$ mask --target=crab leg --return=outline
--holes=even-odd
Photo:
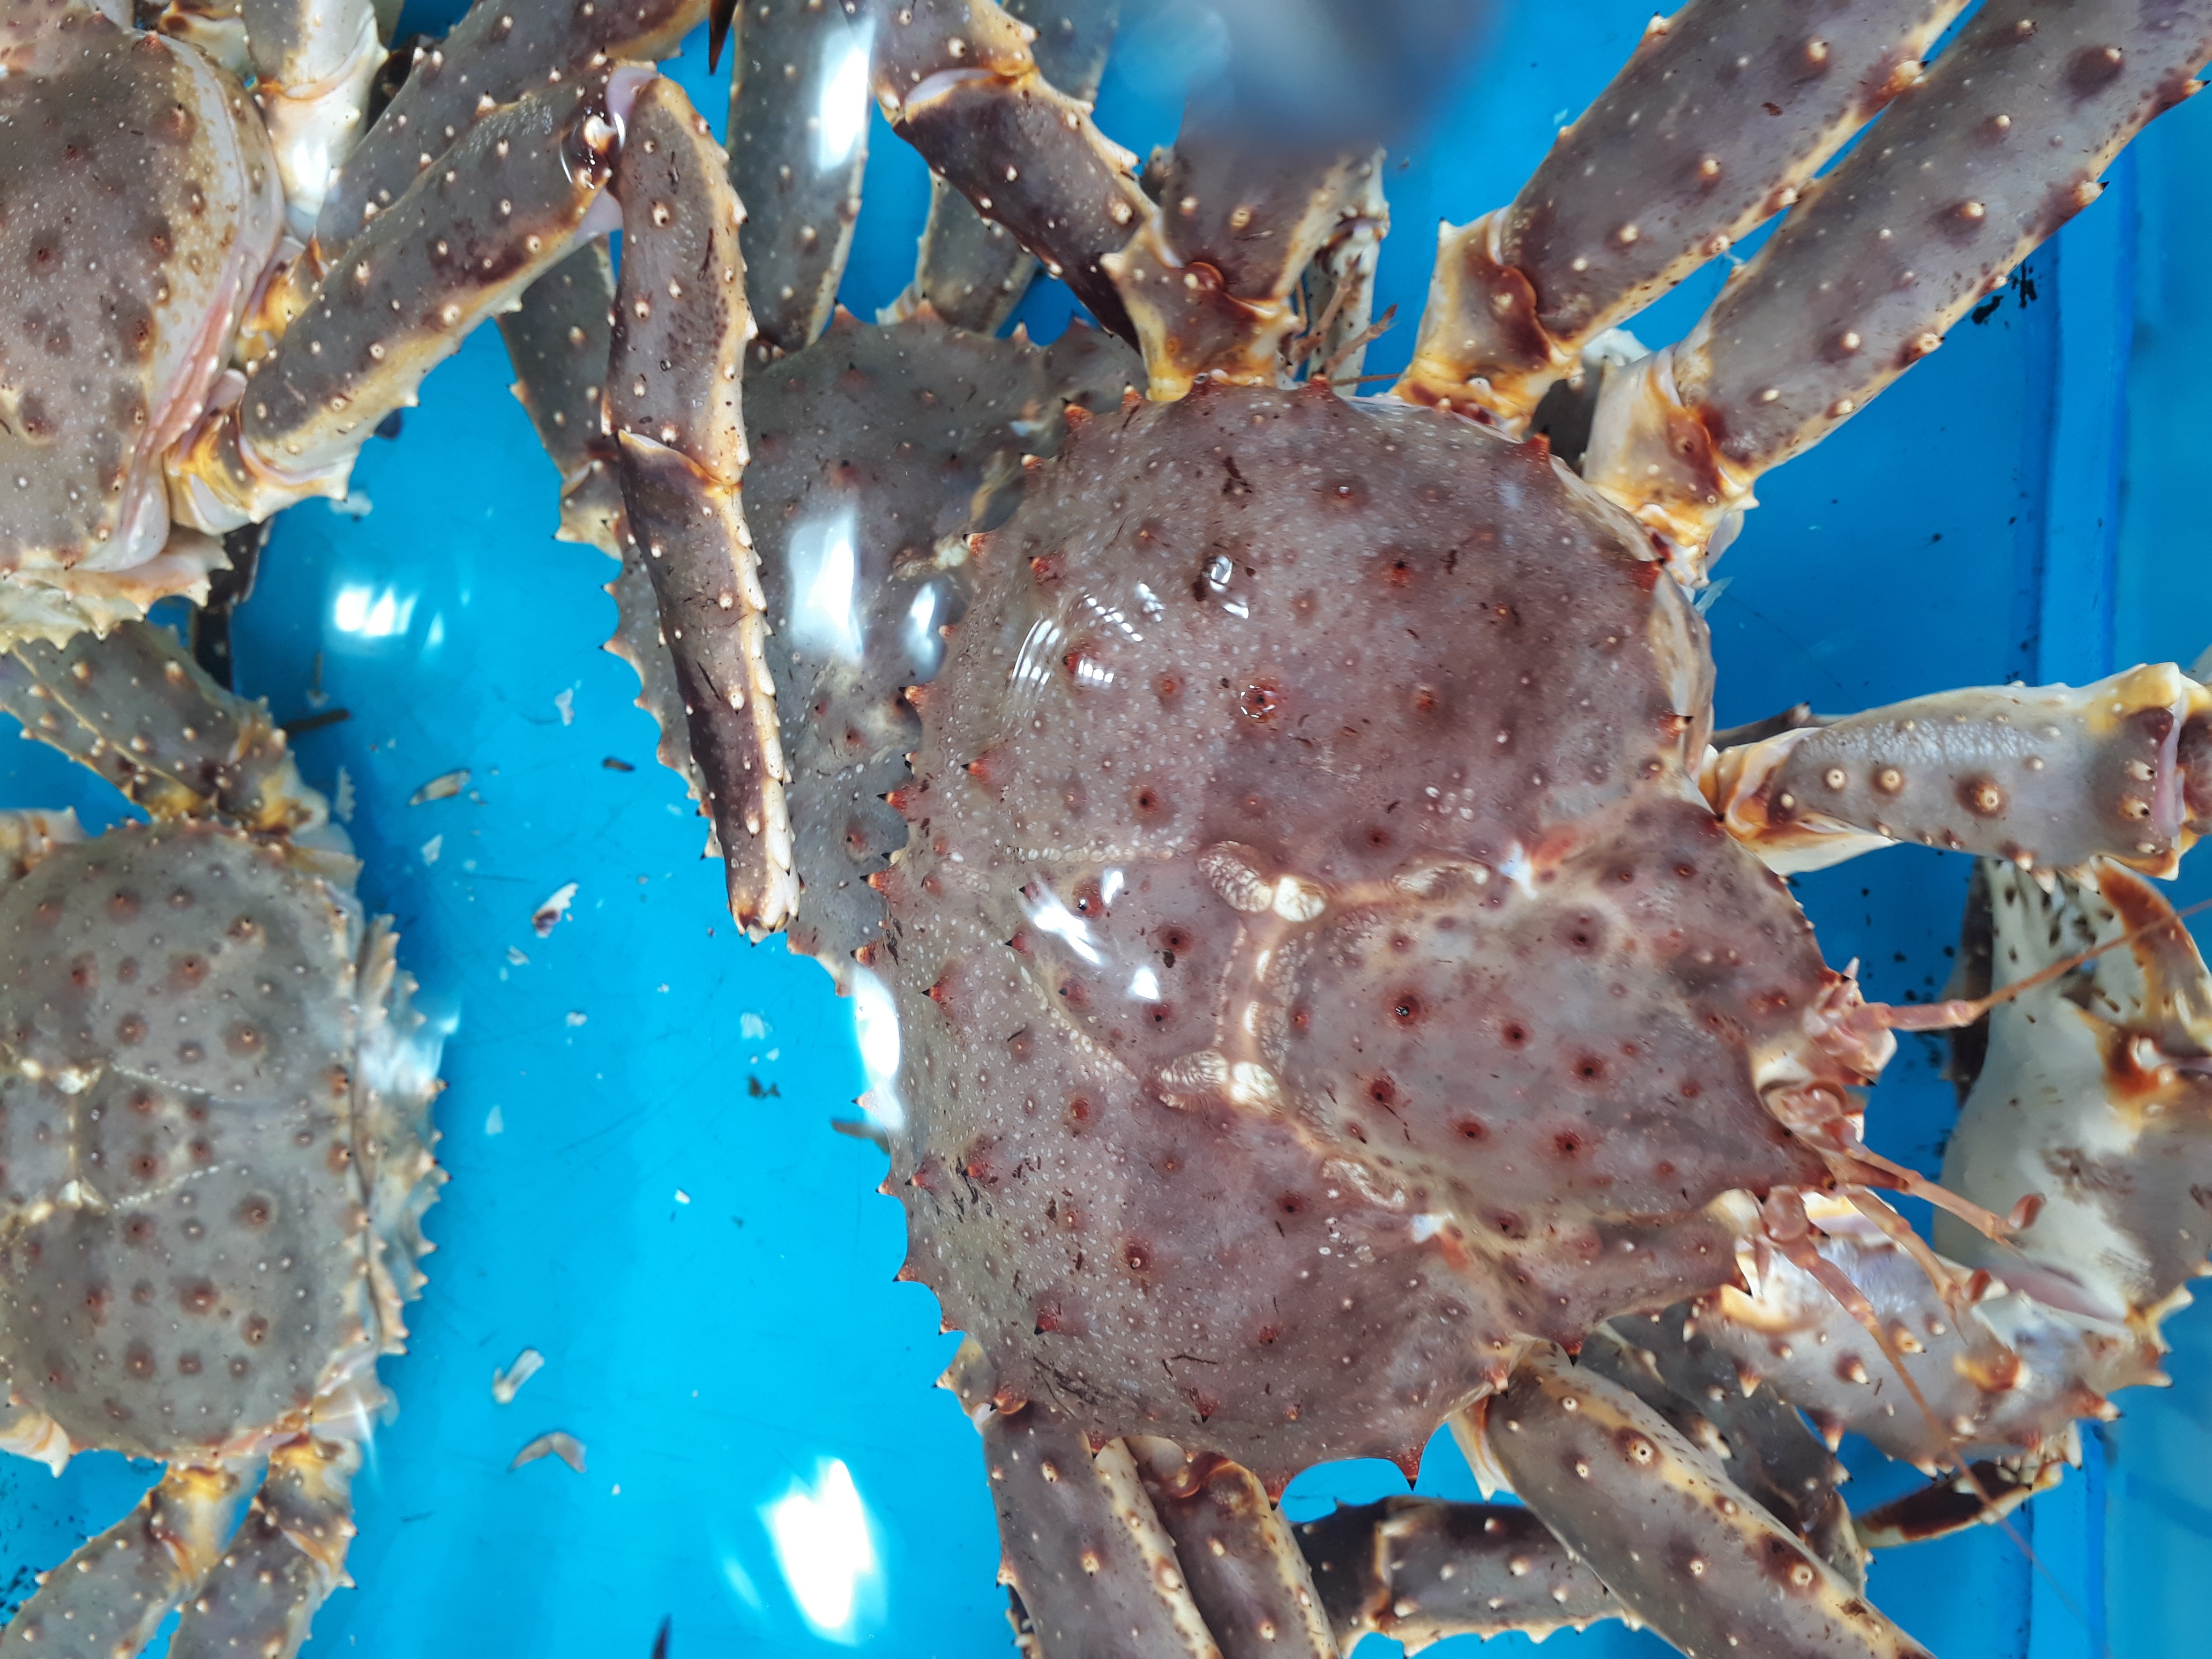
[[[333,174],[359,139],[369,88],[386,55],[371,0],[242,0],[241,15],[257,79],[256,94],[283,177],[289,229],[302,241],[313,234]]]
[[[556,538],[596,547],[611,556],[620,556],[614,525],[623,508],[614,467],[619,450],[605,432],[604,395],[611,340],[614,276],[606,243],[596,238],[583,244],[524,291],[515,309],[503,313],[495,319],[518,379],[512,388],[561,477],[561,520]]]
[[[1485,412],[1517,433],[1551,382],[1574,372],[1589,342],[1645,306],[1791,202],[1826,161],[1917,75],[1920,57],[1964,5],[1964,0],[1841,0],[1815,6],[1777,6],[1765,0],[1693,0],[1671,18],[1655,18],[1630,60],[1592,106],[1570,125],[1510,204],[1462,227],[1445,227],[1413,359],[1395,392],[1403,398]]]
[[[1989,1206],[2010,1209],[2027,1201],[2033,1213],[2014,1234],[2017,1257],[1938,1220],[1936,1242],[1960,1259],[2052,1300],[2069,1296],[2138,1331],[2187,1303],[2187,1283],[2203,1272],[2212,1237],[2201,1194],[2212,1186],[2212,977],[2169,903],[2151,886],[2126,871],[2100,866],[2094,887],[2063,876],[2048,890],[2024,873],[1992,861],[1978,869],[1975,905],[1987,908],[1993,983],[2000,989],[2095,946],[2126,943],[1991,1010],[1986,1051],[1945,1152],[1944,1182]],[[2045,1285],[2022,1271],[2020,1257],[2058,1279]]]
[[[239,0],[169,0],[150,27],[165,36],[190,44],[242,82],[253,74],[253,59],[247,40]]]
[[[1048,83],[1027,44],[1030,31],[988,0],[868,0],[877,30],[872,64],[872,90],[894,128],[921,153],[933,170],[1065,282],[1103,325],[1135,343],[1136,331],[1103,259],[1122,247],[1155,209],[1136,179],[1133,156],[1106,139],[1091,121],[1086,104]]]
[[[600,78],[610,58],[650,61],[664,56],[707,15],[708,0],[480,0],[439,45],[422,48],[400,90],[332,180],[314,229],[321,258],[333,266],[377,214],[394,207],[422,173],[495,110],[550,86]]]
[[[1378,152],[1377,165],[1369,170],[1365,189],[1347,200],[1345,212],[1306,268],[1303,280],[1305,313],[1313,322],[1302,354],[1316,376],[1325,374],[1340,383],[1358,381],[1370,338],[1374,293],[1382,240],[1390,227]]]
[[[161,817],[219,814],[259,833],[292,832],[322,823],[328,815],[321,796],[303,783],[283,733],[270,720],[264,703],[245,700],[217,685],[166,630],[151,623],[121,623],[104,638],[81,633],[60,647],[42,641],[25,642],[0,658],[0,708],[19,718],[30,735],[60,749],[111,781],[131,799]]]
[[[921,239],[915,276],[890,309],[894,319],[912,317],[927,303],[947,323],[977,332],[995,333],[1020,301],[1037,262],[1001,225],[983,217],[965,196],[939,176],[933,176],[928,218]],[[1095,98],[1118,22],[1121,0],[1016,0],[1006,8],[1013,17],[1036,30],[1030,50],[1045,81],[1086,106]]]
[[[661,629],[657,597],[628,532],[619,476],[619,446],[605,431],[604,392],[611,349],[614,278],[605,245],[596,240],[580,248],[525,292],[518,310],[501,315],[498,324],[518,376],[514,390],[562,477],[560,539],[590,545],[620,561],[619,572],[605,588],[617,605],[617,625],[605,648],[635,671],[641,682],[635,705],[653,716],[659,733],[657,758],[682,779],[691,799],[703,809],[707,788],[691,755],[681,691]],[[720,857],[720,840],[709,821],[705,856]]]
[[[1770,1390],[1746,1391],[1736,1363],[1697,1331],[1692,1309],[1681,1305],[1656,1315],[1619,1317],[1583,1347],[1580,1362],[1620,1383],[1655,1407],[1688,1438],[1724,1461],[1735,1481],[1854,1586],[1863,1586],[1866,1559],[1838,1488],[1848,1474],[1796,1412]]]
[[[766,604],[738,493],[747,457],[738,380],[750,326],[737,235],[743,212],[726,179],[726,157],[673,82],[657,80],[637,96],[616,181],[627,224],[609,374],[608,417],[618,441],[629,533],[654,589],[708,809],[721,845],[732,915],[757,935],[784,927],[798,900],[775,688],[766,659]]]
[[[1171,1539],[1191,1595],[1225,1658],[1336,1659],[1335,1641],[1307,1564],[1287,1523],[1251,1472],[1212,1453],[1189,1454],[1164,1439],[1131,1437],[1126,1443],[1152,1510]]]
[[[868,137],[868,61],[873,20],[854,16],[842,0],[742,0],[734,9],[734,43],[729,117],[729,180],[747,212],[746,263],[749,294],[758,332],[754,351],[762,362],[802,348],[818,336],[830,320],[859,211]]]
[[[126,1517],[80,1547],[66,1563],[44,1577],[42,1585],[0,1636],[0,1655],[10,1659],[128,1659],[142,1650],[169,1613],[216,1566],[243,1497],[243,1483],[233,1471],[171,1468]]]
[[[2040,1453],[2063,1443],[2076,1417],[2114,1415],[2104,1396],[2118,1388],[2156,1381],[2158,1346],[2150,1332],[2129,1333],[2115,1321],[2055,1308],[2016,1286],[1997,1291],[1986,1277],[1966,1283],[1977,1300],[1962,1313],[1930,1283],[1925,1267],[1847,1212],[1823,1202],[1814,1205],[1820,1275],[1780,1253],[1754,1245],[1739,1253],[1747,1291],[1727,1285],[1697,1304],[1698,1330],[1735,1361],[1746,1382],[1767,1384],[1806,1413],[1832,1446],[1847,1430],[1864,1435],[1885,1452],[1929,1472],[1978,1449]],[[2036,1290],[2091,1306],[2081,1291],[2013,1256],[2014,1274]],[[1871,1308],[1880,1344],[1823,1280],[1846,1283]],[[1909,1392],[1898,1382],[1901,1370],[1915,1386]]]
[[[1478,1405],[1477,1454],[1506,1475],[1516,1492],[1638,1616],[1692,1659],[1722,1659],[1731,1653],[1921,1659],[1926,1650],[1869,1606],[1854,1588],[1739,1489],[1658,1413],[1629,1391],[1567,1361],[1562,1351],[1546,1344],[1522,1361],[1503,1394]]]
[[[350,1483],[361,1463],[361,1447],[352,1437],[302,1437],[272,1450],[267,1475],[235,1535],[186,1607],[168,1650],[169,1659],[228,1659],[248,1653],[258,1659],[290,1659],[305,1642],[315,1612],[345,1577],[343,1562],[354,1530]]]
[[[2148,8],[2137,0],[2025,0],[1980,10],[1921,82],[1901,94],[1862,145],[1803,198],[1751,264],[1735,274],[1689,337],[1605,389],[1584,475],[1694,560],[1729,513],[1750,505],[1756,477],[1818,441],[1938,344],[1948,328],[2030,251],[2100,194],[2096,176],[2146,123],[2197,89],[2190,76],[2212,55],[2212,4],[2198,0]]]
[[[2171,664],[2134,668],[2085,688],[1976,688],[1936,694],[1725,750],[1709,758],[1703,786],[1727,828],[1778,871],[1814,870],[1893,841],[2006,857],[2027,870],[2078,869],[2101,857],[2162,876],[2174,873],[2182,853],[2203,831],[2205,801],[2192,799],[2190,781],[2212,724],[2212,695]]]
[[[587,221],[607,179],[622,122],[646,70],[620,67],[501,108],[485,117],[352,246],[228,407],[210,417],[172,468],[172,509],[187,522],[219,532],[264,517],[309,494],[342,495],[358,447],[389,411],[411,401],[419,381],[484,318],[502,309],[593,228]]]
[[[974,1339],[965,1340],[939,1384],[954,1393],[980,1431],[1003,1544],[1000,1582],[1013,1590],[1034,1631],[1035,1650],[1044,1659],[1075,1659],[1088,1654],[1221,1659],[1183,1577],[1173,1541],[1159,1522],[1124,1443],[1117,1439],[1094,1455],[1084,1432],[1042,1401],[997,1401],[988,1359]]]
[[[1402,1643],[1410,1653],[1454,1635],[1492,1636],[1516,1631],[1540,1638],[1559,1628],[1583,1629],[1601,1620],[1626,1616],[1620,1603],[1529,1510],[1517,1506],[1449,1503],[1423,1498],[1395,1497],[1368,1506],[1341,1506],[1330,1516],[1295,1528],[1340,1650],[1348,1655],[1362,1636],[1374,1632]]]
[[[1156,399],[1180,398],[1200,373],[1242,384],[1276,385],[1285,376],[1285,347],[1301,322],[1291,298],[1316,254],[1349,222],[1363,219],[1378,191],[1382,152],[1316,153],[1263,162],[1246,145],[1187,119],[1185,131],[1156,170],[1160,206],[1146,216],[1133,240],[1103,261],[1137,329]]]

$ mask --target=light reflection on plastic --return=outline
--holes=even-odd
[[[1107,870],[1102,878],[1102,902],[1109,910],[1125,884],[1125,872],[1116,866]]]
[[[760,1592],[734,1553],[726,1553],[721,1557],[720,1564],[726,1581],[733,1593],[749,1607],[757,1612],[762,1609],[763,1603]]]
[[[812,1483],[795,1482],[788,1494],[761,1509],[780,1569],[801,1615],[817,1635],[834,1642],[857,1643],[881,1616],[883,1596],[881,1570],[867,1512],[845,1462],[833,1458],[818,1462]]]
[[[805,521],[795,528],[789,543],[790,591],[797,596],[792,619],[793,641],[803,651],[829,653],[847,662],[858,662],[861,651],[861,628],[854,609],[857,580],[856,510],[849,505],[833,515]]]
[[[872,970],[856,966],[853,971],[852,991],[856,1038],[868,1087],[860,1101],[872,1125],[890,1134],[902,1132],[905,1123],[903,1104],[896,1084],[901,1056],[901,1036],[895,1004],[889,988]]]
[[[1127,994],[1132,999],[1149,1002],[1158,1002],[1161,999],[1160,988],[1157,973],[1148,964],[1138,968],[1133,974],[1127,988]]]
[[[833,32],[825,38],[818,84],[820,88],[814,128],[814,161],[817,172],[830,172],[848,165],[866,131],[869,116],[868,71],[873,30],[872,22],[841,32]]]
[[[331,604],[331,624],[338,632],[366,639],[382,639],[407,633],[416,599],[410,594],[403,599],[390,586],[376,587],[366,583],[349,582],[339,587]]]
[[[1042,898],[1028,907],[1030,920],[1040,931],[1060,937],[1089,964],[1095,967],[1100,964],[1103,957],[1091,939],[1087,925],[1066,908],[1057,897],[1047,892]]]

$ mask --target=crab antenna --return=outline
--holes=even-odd
[[[2118,947],[2168,929],[2178,929],[2185,918],[2212,908],[2212,899],[2206,899],[2127,930],[2111,939],[2061,960],[1978,999],[1956,999],[1922,1005],[1867,1005],[1880,1011],[1883,1023],[1893,1030],[1931,1031],[1970,1026],[1995,1009],[2031,990],[2060,978]]]

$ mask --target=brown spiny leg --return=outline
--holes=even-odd
[[[1579,1629],[1625,1613],[1619,1601],[1528,1509],[1515,1505],[1454,1503],[1418,1497],[1395,1497],[1365,1506],[1340,1506],[1330,1516],[1294,1528],[1340,1650],[1348,1655],[1366,1633],[1382,1634],[1415,1651],[1453,1635],[1491,1636],[1516,1631],[1540,1638],[1559,1627]]]
[[[343,1563],[353,1535],[351,1481],[362,1460],[359,1442],[347,1436],[324,1439],[311,1434],[273,1448],[266,1476],[244,1520],[184,1612],[168,1650],[169,1659],[228,1659],[243,1653],[262,1659],[291,1659],[307,1638],[314,1613],[344,1578]]]
[[[994,334],[1020,301],[1035,270],[1036,260],[1000,224],[981,216],[965,196],[940,176],[933,176],[928,218],[921,239],[915,277],[890,309],[890,319],[913,317],[925,303],[955,326]],[[1012,0],[1006,9],[1016,20],[1036,31],[1030,48],[1040,73],[1049,84],[1086,106],[1095,97],[1118,22],[1121,0]]]
[[[1853,1587],[1740,1489],[1656,1412],[1625,1389],[1570,1362],[1558,1347],[1542,1344],[1520,1363],[1504,1391],[1453,1425],[1474,1443],[1470,1454],[1502,1473],[1528,1507],[1601,1577],[1627,1608],[1686,1654],[1738,1652],[1862,1659],[1922,1659],[1926,1651],[1869,1605]]]
[[[607,416],[618,441],[629,534],[650,578],[726,866],[732,914],[756,936],[785,926],[798,896],[775,692],[766,658],[765,601],[738,493],[746,460],[738,377],[750,327],[737,235],[743,212],[726,179],[726,156],[674,83],[658,79],[641,92],[632,109],[615,186],[624,208],[625,242],[608,380]]]
[[[1678,1431],[1723,1463],[1731,1480],[1856,1588],[1864,1588],[1865,1556],[1838,1489],[1848,1474],[1793,1408],[1770,1389],[1747,1389],[1736,1363],[1696,1331],[1693,1308],[1680,1304],[1656,1315],[1620,1316],[1590,1339],[1578,1357],[1578,1362],[1626,1388],[1661,1413]]]
[[[222,538],[228,567],[210,573],[206,598],[194,607],[189,623],[188,641],[193,659],[223,688],[230,689],[234,672],[233,633],[236,608],[251,597],[261,558],[274,526],[266,521],[234,529]]]
[[[136,803],[160,817],[220,815],[261,833],[294,832],[317,825],[326,817],[322,798],[303,784],[282,731],[270,720],[265,704],[237,698],[218,686],[167,631],[154,623],[121,623],[103,638],[82,632],[59,647],[43,641],[26,641],[0,657],[0,707],[22,721],[29,734],[54,745],[103,776]]]
[[[1946,331],[2029,252],[2099,195],[2098,174],[2145,124],[2196,89],[2191,76],[2212,53],[2212,3],[2191,0],[2150,9],[2132,0],[2030,0],[1978,12],[1919,82],[1902,93],[1852,155],[1814,185],[1685,340],[1607,387],[1584,475],[1697,562],[1703,549],[1729,513],[1749,506],[1757,477],[1819,441],[1940,343]]]
[[[1972,1525],[1996,1523],[2038,1493],[2057,1486],[2069,1461],[2077,1461],[2070,1439],[2064,1448],[2048,1453],[2040,1450],[1971,1461],[1964,1469],[1855,1517],[1855,1528],[1869,1549],[1882,1549],[1944,1537]]]
[[[1133,1436],[1125,1442],[1154,1512],[1173,1541],[1191,1596],[1225,1659],[1335,1659],[1335,1641],[1306,1562],[1291,1528],[1251,1472],[1213,1453],[1188,1453],[1170,1441]]]
[[[628,0],[615,5],[599,0],[478,0],[445,40],[421,47],[403,85],[332,181],[314,228],[322,259],[334,264],[379,214],[392,210],[422,173],[493,112],[544,87],[590,79],[611,58],[652,61],[667,54],[708,12],[707,0]]]
[[[1181,1571],[1175,1543],[1158,1521],[1124,1443],[1115,1440],[1094,1454],[1084,1432],[1046,1403],[995,1396],[988,1362],[973,1339],[965,1341],[941,1383],[957,1395],[981,1433],[1004,1550],[1000,1579],[1018,1595],[1039,1659],[1222,1659]]]
[[[233,1470],[171,1468],[126,1517],[80,1547],[75,1554],[45,1577],[42,1585],[0,1636],[0,1656],[14,1659],[129,1659],[141,1651],[172,1610],[196,1589],[216,1565],[244,1494],[244,1483]]]
[[[517,379],[512,388],[561,477],[560,520],[556,539],[594,546],[613,556],[620,556],[614,525],[622,510],[616,469],[619,448],[605,427],[605,390],[611,344],[614,278],[607,244],[597,237],[585,243],[524,290],[515,309],[501,313],[496,321]]]
[[[1552,382],[1573,373],[1584,347],[1790,204],[1823,163],[1917,74],[1918,58],[1960,9],[1964,0],[1845,0],[1778,8],[1762,0],[1693,0],[1672,17],[1655,19],[1631,59],[1591,107],[1569,125],[1511,204],[1461,227],[1445,227],[1413,360],[1396,391],[1407,399],[1484,412],[1517,432]]]
[[[617,610],[617,628],[605,647],[636,672],[641,685],[635,704],[653,716],[659,733],[657,758],[681,778],[703,816],[707,788],[691,752],[681,691],[662,631],[654,590],[628,532],[619,475],[619,446],[605,428],[605,385],[611,352],[614,279],[605,243],[594,239],[526,289],[517,309],[499,318],[499,325],[518,378],[514,388],[562,478],[561,520],[556,538],[591,545],[620,562],[619,572],[605,586]],[[720,857],[720,840],[709,819],[705,856]]]
[[[734,40],[729,116],[728,179],[746,211],[745,257],[749,295],[758,333],[752,349],[761,362],[801,349],[818,336],[830,320],[859,211],[867,150],[869,109],[868,61],[874,24],[839,0],[741,0],[733,11]]]
[[[1133,156],[1103,137],[1084,103],[1046,81],[1027,43],[1030,32],[990,0],[868,0],[877,28],[872,63],[875,95],[894,128],[919,150],[936,172],[1070,287],[1103,325],[1135,343],[1137,332],[1102,261],[1125,246],[1153,208],[1135,177]]]
[[[309,494],[341,495],[360,447],[390,411],[412,403],[422,376],[456,349],[475,324],[501,311],[568,252],[599,201],[628,104],[649,71],[607,66],[487,113],[351,245],[230,405],[212,414],[170,465],[172,509],[185,522],[216,532],[262,519]]]
[[[2171,875],[2205,822],[2190,801],[2181,739],[2212,720],[2212,694],[2170,664],[2134,668],[2085,688],[1996,686],[1940,693],[1781,733],[1714,754],[1705,773],[1706,793],[1728,829],[1778,870],[1815,869],[1895,841],[2008,858],[2027,870],[2076,870],[2101,857],[2158,875]]]
[[[1194,112],[1174,147],[1149,170],[1159,199],[1124,247],[1104,262],[1137,330],[1156,399],[1181,397],[1201,373],[1240,384],[1276,385],[1288,377],[1285,347],[1302,322],[1293,301],[1310,264],[1347,220],[1358,220],[1378,189],[1382,152],[1366,149],[1263,156],[1250,142],[1212,126]]]

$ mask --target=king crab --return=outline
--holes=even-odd
[[[2204,811],[2203,689],[2168,667],[2073,691],[1972,690],[1729,743],[1709,756],[1711,659],[1688,599],[1759,475],[1850,416],[2057,223],[2208,51],[2203,20],[2081,5],[1976,18],[1922,81],[1914,65],[1956,8],[1894,5],[1802,39],[1759,5],[1705,3],[1653,37],[1514,205],[1449,238],[1414,365],[1392,399],[1345,400],[1330,383],[1357,356],[1379,210],[1372,156],[1355,149],[1263,171],[1200,123],[1140,180],[991,4],[866,8],[873,85],[895,124],[1005,236],[939,198],[933,249],[1026,247],[1142,349],[1153,402],[1116,402],[1090,341],[1039,367],[1024,346],[968,338],[1018,276],[953,279],[927,253],[907,320],[817,339],[843,239],[814,202],[751,191],[768,329],[737,405],[750,332],[721,156],[667,84],[602,75],[585,90],[489,106],[438,177],[538,135],[567,160],[527,253],[433,313],[429,341],[522,294],[508,337],[542,432],[564,466],[568,532],[629,556],[629,646],[710,817],[741,922],[787,927],[848,986],[896,1002],[906,1048],[872,1104],[913,1233],[912,1266],[978,1343],[953,1373],[991,1447],[1022,1618],[1048,1654],[1132,1620],[1138,1650],[1225,1650],[1266,1623],[1325,1651],[1315,1577],[1267,1498],[1315,1458],[1374,1451],[1408,1460],[1447,1416],[1595,1577],[1554,1603],[1625,1609],[1694,1653],[1760,1634],[1851,1653],[1915,1650],[1863,1601],[1834,1504],[1756,1497],[1758,1452],[1683,1391],[1697,1366],[1808,1321],[1865,1334],[1856,1375],[1775,1380],[1823,1422],[1850,1423],[1879,1360],[1919,1394],[1897,1446],[1960,1474],[1972,1516],[2049,1478],[2074,1415],[2150,1369],[2157,1322],[2203,1249],[2152,1250],[2191,1213],[2048,1214],[1995,1153],[1936,1190],[1863,1146],[1856,1100],[1904,1025],[1938,1030],[1986,1011],[1871,1006],[1820,963],[1788,894],[1767,875],[1908,838],[2004,858],[2105,954],[2073,990],[2115,1039],[2068,1103],[2112,1110],[2122,1052],[2189,1119],[2202,968],[2135,868],[2167,875]],[[311,246],[266,288],[260,313],[299,319],[179,452],[178,498],[211,531],[329,486],[433,348],[386,343],[345,287],[422,295],[435,178],[371,216],[344,257]],[[1801,191],[1791,216],[1682,346],[1623,362],[1602,332]],[[847,499],[851,629],[812,635],[795,580],[811,495]],[[1418,1534],[1481,1553],[1467,1517],[1407,1510],[1374,1520],[1358,1617],[1402,1619],[1382,1540]],[[610,175],[628,216],[612,338],[594,337],[605,264],[565,251]],[[1783,130],[1703,123],[1737,57],[1772,77]],[[1522,434],[1560,385],[1591,403],[1577,474]],[[1926,1194],[1971,1224],[1937,1259],[1875,1194]],[[421,82],[433,100],[506,39],[483,12]],[[890,404],[856,442],[831,402],[900,374],[924,411]],[[2114,1279],[2078,1260],[2084,1224],[2158,1265]],[[1895,94],[1877,136],[1817,188],[1817,167]],[[2027,1075],[2069,1060],[2018,1035],[1990,1052]],[[738,143],[789,142],[770,93]],[[1689,1303],[1698,1328],[1638,1331],[1636,1316]],[[950,656],[904,623],[958,623]]]
[[[373,1420],[387,1403],[375,1367],[405,1347],[402,1308],[422,1286],[421,1218],[444,1178],[431,1157],[439,1037],[412,1009],[387,919],[366,920],[352,888],[356,866],[261,707],[219,688],[161,629],[125,622],[101,640],[26,643],[0,660],[0,702],[31,733],[100,770],[152,817],[85,840],[70,813],[6,813],[0,988],[0,1364],[9,1381],[0,1444],[59,1469],[79,1450],[116,1450],[166,1466],[131,1513],[85,1543],[20,1607],[4,1637],[9,1650],[87,1656],[136,1653],[183,1603],[172,1655],[292,1652],[343,1571],[354,1528],[350,1489]]]

